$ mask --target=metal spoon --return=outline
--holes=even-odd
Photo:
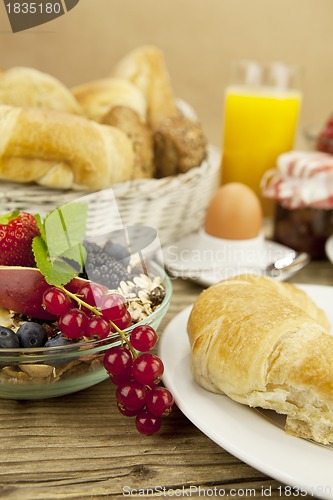
[[[282,257],[262,268],[255,268],[254,266],[250,266],[255,271],[260,274],[274,278],[281,278],[283,274],[295,273],[307,265],[310,261],[310,257],[308,253],[304,252],[292,252]],[[183,268],[171,265],[168,265],[168,270],[174,275],[179,277],[195,279],[199,277],[203,273],[213,273],[219,270],[221,267],[213,266],[202,268],[183,269]]]
[[[281,273],[287,273],[291,272],[295,273],[307,265],[310,261],[310,255],[305,252],[298,252],[294,253],[290,253],[284,257],[278,259],[274,262],[268,265],[264,270],[264,274],[272,277],[281,276]]]

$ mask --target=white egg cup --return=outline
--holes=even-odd
[[[205,266],[209,267],[209,263],[213,267],[217,267],[221,266],[226,267],[230,266],[234,268],[239,266],[244,267],[251,266],[260,266],[263,264],[264,246],[264,236],[261,232],[257,237],[244,240],[232,240],[219,238],[209,235],[203,228],[199,230],[197,243],[201,253],[201,263]]]
[[[210,286],[222,280],[241,274],[252,274],[265,275],[267,267],[277,260],[290,255],[294,250],[278,243],[265,239],[263,229],[257,237],[244,240],[230,240],[218,238],[210,235],[202,228],[197,232],[189,235],[163,248],[164,264],[172,276],[194,280],[205,286]],[[279,281],[287,277],[287,273],[283,273],[274,278]],[[291,271],[290,276],[296,271]]]
[[[255,267],[259,268],[266,264],[265,243],[264,235],[261,232],[257,237],[244,240],[230,240],[218,238],[210,235],[202,228],[197,233],[192,234],[169,246],[165,254],[166,263],[170,270],[174,270],[193,273],[215,271],[221,268],[226,269],[238,270]]]

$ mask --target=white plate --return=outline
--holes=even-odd
[[[200,430],[216,443],[235,456],[256,469],[281,482],[296,488],[306,490],[309,494],[320,498],[333,499],[333,446],[323,446],[286,434],[283,429],[284,418],[271,411],[257,410],[235,402],[226,396],[209,393],[194,382],[191,371],[190,347],[187,335],[187,322],[191,308],[189,306],[171,321],[161,336],[159,350],[165,366],[164,383],[173,393],[177,406]],[[324,309],[331,324],[333,324],[333,288],[328,286],[310,285],[298,285],[304,290]]]
[[[258,238],[251,240],[236,241],[220,240],[206,235],[202,230],[188,236],[166,247],[162,248],[164,265],[172,275],[198,282],[204,286],[210,286],[222,280],[239,274],[248,273],[264,274],[265,267],[280,258],[296,253],[293,249],[278,243],[263,238]],[[284,272],[276,276],[275,280],[284,280],[289,278],[295,271],[290,270],[288,273]]]

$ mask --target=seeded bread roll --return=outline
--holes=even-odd
[[[147,106],[146,99],[140,90],[133,84],[125,79],[115,78],[105,78],[77,86],[72,89],[72,93],[80,104],[86,116],[91,119],[101,122],[105,115],[116,106],[124,106],[133,109],[139,116],[142,121],[146,121]]]
[[[176,117],[163,120],[155,130],[154,137],[154,154],[157,173],[157,177],[163,177],[180,173],[184,173],[194,167],[199,166],[206,156],[206,152],[207,142],[200,125],[182,116]]]
[[[81,107],[68,88],[58,80],[52,76],[32,68],[22,67],[14,67],[0,73],[0,104],[3,104],[20,107],[36,107],[77,114],[83,114]]]
[[[17,182],[34,182],[56,188],[68,188],[94,190],[108,188],[119,182],[131,179],[134,159],[132,144],[128,138],[122,131],[110,126],[102,125],[82,117],[71,114],[33,108],[25,109],[2,105],[0,109],[0,178]]]
[[[323,312],[301,291],[290,285],[278,284],[267,278],[256,276],[238,276],[214,285],[203,292],[194,304],[188,323],[188,333],[191,345],[193,375],[198,384],[210,391],[225,394],[239,403],[273,410],[286,416],[286,432],[325,444],[333,442],[333,337],[328,334],[326,317]]]

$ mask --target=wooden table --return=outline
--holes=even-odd
[[[110,498],[134,497],[134,492],[138,493],[138,498],[178,496],[204,496],[203,489],[211,496],[214,488],[225,489],[225,495],[237,497],[263,497],[261,489],[266,488],[266,496],[272,498],[290,498],[283,485],[238,460],[213,442],[200,431],[176,408],[169,417],[165,419],[160,433],[147,437],[136,432],[132,419],[121,416],[116,408],[113,385],[106,381],[94,387],[68,396],[38,401],[22,401],[0,400],[1,444],[0,498],[11,500]],[[175,314],[193,302],[203,288],[189,281],[173,280],[174,293],[169,311],[161,326],[160,331]],[[333,265],[326,262],[313,262],[289,281],[333,285]]]

